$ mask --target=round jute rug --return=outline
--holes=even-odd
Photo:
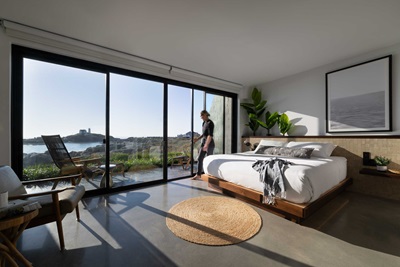
[[[177,236],[188,241],[199,244],[215,246],[235,244],[246,240],[252,237],[259,232],[262,224],[261,218],[257,212],[247,204],[233,198],[217,196],[206,196],[188,199],[173,206],[169,211],[166,221],[167,227]]]

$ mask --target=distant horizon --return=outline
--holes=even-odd
[[[106,107],[106,73],[86,70],[32,59],[24,58],[23,97],[23,139],[36,139],[42,135],[60,134],[62,136],[76,135],[76,130],[70,129],[90,129],[94,132],[105,135]],[[193,121],[193,132],[201,132],[202,123],[199,112],[204,109],[204,104],[211,108],[214,94],[207,94],[205,99],[204,91],[168,84],[168,110],[164,111],[164,83],[114,73],[110,73],[110,88],[109,109],[110,137],[119,138],[161,136],[164,132],[163,125],[165,111],[168,113],[168,136],[177,136],[184,133],[189,132]],[[192,118],[192,108],[195,110]],[[192,98],[194,102],[192,107]]]
[[[117,137],[110,135],[110,137],[121,139],[136,138],[146,138],[159,137],[163,137],[161,136],[133,136],[121,137]],[[60,135],[62,138],[70,136],[79,135],[80,135],[79,131],[78,133],[66,135]],[[23,138],[23,140],[34,139],[38,139],[42,137],[40,136],[37,137]],[[84,134],[83,135],[93,134],[94,135],[100,135],[105,136],[104,134],[98,133],[91,133],[93,132]],[[185,134],[179,134],[175,136],[167,136],[170,137],[177,137],[177,138],[181,137],[183,138]],[[193,132],[194,134],[198,134],[201,135],[198,132],[194,131]],[[188,133],[191,131],[187,132]]]

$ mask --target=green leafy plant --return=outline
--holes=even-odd
[[[293,126],[293,125],[290,121],[288,116],[284,113],[279,116],[278,124],[280,131],[281,134],[283,135],[287,134],[287,133]]]
[[[243,107],[247,112],[249,117],[249,121],[245,125],[249,127],[252,131],[254,136],[255,134],[256,136],[256,132],[260,125],[259,121],[258,120],[264,112],[266,108],[266,104],[267,102],[266,100],[262,100],[262,93],[256,88],[254,88],[251,95],[253,103],[241,103],[241,107]]]
[[[374,160],[377,166],[386,166],[390,164],[391,161],[392,160],[383,156],[375,156]]]
[[[32,180],[36,180],[53,177],[59,176],[59,169],[53,164],[37,164],[39,165],[34,165],[27,167],[23,169],[23,180],[28,181]]]
[[[278,122],[279,118],[279,113],[277,112],[272,113],[272,115],[268,110],[265,115],[265,122],[258,120],[260,126],[266,129],[267,129],[267,134],[268,136],[272,135],[270,133],[271,128]]]

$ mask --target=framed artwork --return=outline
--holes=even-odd
[[[390,55],[326,73],[326,132],[331,133],[368,132],[373,132],[392,131],[391,96],[391,81],[392,55]]]

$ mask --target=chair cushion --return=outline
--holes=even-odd
[[[28,193],[27,192],[24,186],[18,177],[10,166],[3,165],[5,166],[0,166],[0,190],[4,192],[4,191],[8,191],[9,193],[9,197],[24,194]]]
[[[60,212],[62,216],[73,211],[76,207],[83,196],[85,192],[85,188],[81,185],[78,185],[74,188],[68,189],[61,192],[59,194]],[[37,218],[45,217],[49,215],[54,215],[52,196],[51,194],[47,195],[35,197],[31,197],[25,200],[32,202],[36,201],[40,203],[42,207],[39,211]]]

